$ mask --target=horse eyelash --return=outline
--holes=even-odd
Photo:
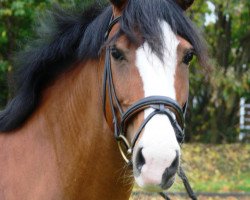
[[[196,55],[194,49],[190,49],[186,51],[182,61],[184,64],[189,65],[191,61],[192,61],[194,56]]]
[[[119,61],[126,60],[124,53],[123,54],[122,50],[119,49],[114,45],[110,47],[111,54],[114,59]],[[117,55],[114,54],[117,53]]]

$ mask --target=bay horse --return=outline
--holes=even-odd
[[[107,6],[94,4],[80,13],[68,13],[61,10],[51,12],[44,30],[39,29],[40,38],[18,56],[19,67],[15,82],[15,95],[0,114],[0,200],[93,200],[97,199],[116,200],[124,200],[129,198],[134,180],[142,188],[153,191],[162,191],[168,189],[173,184],[180,165],[180,146],[183,141],[184,115],[187,103],[189,83],[188,78],[188,67],[194,53],[202,65],[206,60],[206,51],[201,37],[183,11],[192,4],[193,0],[111,0],[111,5]]]

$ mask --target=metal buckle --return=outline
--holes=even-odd
[[[118,147],[123,158],[127,164],[130,164],[131,163],[132,149],[130,144],[124,135],[120,134],[117,139]]]

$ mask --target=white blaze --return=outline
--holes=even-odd
[[[159,59],[157,55],[153,53],[148,44],[144,43],[136,52],[136,65],[139,71],[143,84],[145,95],[145,97],[156,95],[169,97],[175,100],[176,96],[174,84],[175,70],[177,63],[177,47],[179,42],[176,36],[172,31],[169,25],[165,21],[160,23],[162,30],[164,39],[163,50],[163,62]],[[136,177],[136,182],[143,187],[148,183],[160,183],[161,181],[162,175],[165,169],[170,166],[176,154],[176,150],[179,151],[179,145],[176,139],[175,133],[171,124],[167,116],[163,115],[155,115],[148,123],[144,129],[144,132],[138,144],[138,147],[143,147],[142,153],[145,158],[146,164],[143,166],[140,177]],[[144,119],[154,110],[151,108],[145,110]],[[144,171],[147,175],[147,177],[142,176]]]

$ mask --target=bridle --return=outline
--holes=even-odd
[[[161,96],[150,96],[142,99],[136,102],[131,106],[124,112],[118,100],[113,82],[111,66],[110,59],[110,47],[106,47],[106,52],[103,82],[103,106],[105,117],[106,115],[106,90],[108,90],[108,95],[113,118],[114,134],[116,140],[117,140],[120,151],[122,156],[127,163],[131,165],[131,161],[129,158],[133,151],[135,145],[143,129],[150,120],[153,117],[158,114],[166,115],[169,119],[175,131],[178,142],[182,143],[184,139],[184,115],[186,107],[185,105],[182,110],[177,102],[169,97]],[[154,110],[143,122],[140,126],[135,135],[131,143],[127,141],[126,134],[127,122],[140,112],[148,108],[153,108]],[[110,31],[115,24],[119,21],[120,17],[119,17],[112,20],[109,26],[106,36],[107,37]],[[120,115],[120,122],[116,114],[116,113],[115,104]]]
[[[168,97],[162,96],[151,96],[143,98],[136,102],[132,105],[124,112],[122,108],[117,97],[113,81],[111,66],[110,53],[110,48],[107,44],[106,50],[103,83],[103,111],[106,118],[106,94],[108,94],[109,101],[112,114],[113,125],[114,129],[114,136],[118,143],[119,149],[123,158],[127,164],[132,165],[131,157],[133,152],[134,147],[142,131],[148,122],[156,115],[166,115],[169,119],[174,130],[179,144],[182,144],[184,139],[184,121],[187,104],[185,104],[182,109],[178,103],[174,100]],[[126,133],[128,122],[136,116],[139,113],[149,108],[152,108],[154,111],[150,113],[147,117],[142,123],[136,132],[134,137],[131,143],[128,141]],[[192,199],[196,199],[196,198],[181,167],[178,174],[182,179],[187,190],[189,195]],[[110,32],[112,28],[121,18],[121,16],[116,18],[112,16],[105,36],[105,41],[107,41]],[[166,199],[170,199],[166,194],[160,193]],[[117,116],[117,111],[119,114],[119,119]]]

